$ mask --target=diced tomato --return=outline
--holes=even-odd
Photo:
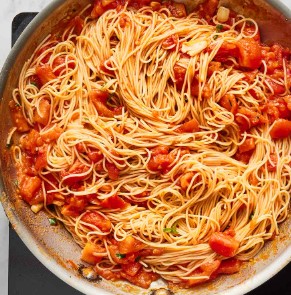
[[[47,166],[47,145],[42,145],[44,146],[39,147],[38,152],[36,157],[35,166],[36,171],[40,171]]]
[[[173,69],[174,73],[175,83],[178,90],[181,90],[183,86],[185,78],[186,72],[186,68],[183,67],[179,65],[175,64]]]
[[[272,97],[261,109],[266,112],[270,121],[270,122],[274,122],[276,120],[280,118],[289,119],[291,119],[291,112],[288,107],[288,105],[285,100],[284,97]]]
[[[239,147],[239,152],[242,153],[252,151],[255,149],[255,142],[254,138],[247,138]]]
[[[99,245],[88,242],[87,242],[81,253],[81,258],[83,261],[92,265],[94,265],[101,261],[103,256],[102,254],[105,253],[105,249]]]
[[[234,94],[225,94],[221,99],[219,102],[220,105],[230,112],[234,114],[236,114],[238,109],[238,105]]]
[[[245,107],[239,107],[236,115],[235,118],[236,123],[239,125],[240,129],[242,132],[247,130],[251,128],[252,127],[267,123],[268,121],[267,119],[258,112],[256,111],[254,111]],[[248,120],[245,118],[243,117],[247,117],[249,119]],[[242,115],[244,116],[240,116],[240,114]]]
[[[127,208],[130,204],[122,199],[122,198],[116,195],[114,195],[102,201],[100,204],[103,208],[110,209],[119,209],[123,210]]]
[[[286,90],[284,85],[279,84],[275,81],[274,80],[267,77],[266,78],[265,80],[267,83],[271,88],[275,96],[276,95],[283,94]]]
[[[43,143],[42,139],[38,131],[37,131],[33,129],[24,137],[22,139],[21,137],[20,144],[23,149],[24,150],[32,155],[37,154],[38,149]]]
[[[245,80],[250,83],[252,83],[256,77],[258,73],[258,72],[257,68],[256,70],[250,71],[244,71],[243,73],[245,76],[244,80]],[[249,91],[251,95],[257,99],[257,96],[255,91],[253,90],[255,89],[250,89]]]
[[[291,134],[291,121],[284,119],[277,119],[279,120],[275,121],[270,131],[270,134],[273,139],[277,139],[289,137]]]
[[[246,164],[248,164],[253,153],[253,150],[249,150],[251,151],[242,152],[242,153],[238,151],[236,152],[235,156],[234,156],[236,160],[240,161]]]
[[[184,133],[189,133],[198,132],[200,130],[198,121],[194,118],[193,119],[184,123],[178,128],[176,130],[177,132]]]
[[[114,163],[109,163],[111,162],[107,161],[105,163],[106,170],[107,168],[109,178],[112,180],[118,180],[119,176],[119,170]]]
[[[252,24],[246,24],[243,31],[244,35],[248,36],[252,36],[253,39],[259,43],[260,43],[260,33],[258,29],[255,35],[254,34],[256,30],[256,27]]]
[[[50,143],[56,141],[60,136],[63,132],[63,129],[59,127],[55,126],[57,127],[52,128],[47,131],[46,131],[42,134],[41,135],[42,140],[46,143]]]
[[[108,61],[101,61],[100,66],[100,71],[105,73],[106,74],[111,76],[115,76],[115,74],[113,70],[107,68],[106,65],[110,68],[112,66],[110,61],[106,60]]]
[[[98,18],[100,16],[106,11],[104,7],[102,6],[101,1],[95,1],[94,7],[93,8],[91,12],[91,17],[94,18]]]
[[[267,170],[270,172],[275,172],[277,169],[277,165],[278,159],[276,154],[270,154],[270,160],[272,161],[268,161],[267,164]]]
[[[42,87],[41,86],[41,82],[37,75],[31,75],[29,81],[30,79],[30,84],[31,84],[37,87],[38,88]]]
[[[76,160],[74,164],[67,170],[62,170],[60,173],[61,178],[63,179],[63,183],[66,185],[72,185],[79,181],[85,180],[88,176],[88,173],[89,167],[85,165],[81,162],[78,160]]]
[[[43,64],[45,65],[38,65],[35,70],[36,70],[36,74],[38,77],[42,85],[43,85],[49,82],[54,79],[56,79],[56,77],[51,68],[48,64]]]
[[[11,100],[9,103],[10,112],[12,121],[14,126],[16,126],[18,132],[26,132],[30,130],[30,127],[23,114],[21,107],[14,102],[16,101]]]
[[[80,35],[83,29],[84,25],[84,21],[80,16],[76,16],[76,17],[72,19],[71,23],[74,27],[74,32],[78,35]]]
[[[200,89],[201,85],[200,87],[198,80],[195,78],[193,78],[191,85],[191,95],[197,97],[199,96]],[[201,96],[206,99],[209,99],[211,97],[212,93],[212,92],[208,83],[206,83],[203,87],[202,89]]]
[[[169,167],[175,159],[175,155],[173,153],[169,152],[169,147],[165,146],[158,146],[152,149],[150,161],[148,163],[148,169],[152,170],[153,171],[158,171],[162,173],[164,173],[168,171]]]
[[[156,281],[159,277],[159,275],[150,271],[146,271],[143,269],[141,269],[135,276],[131,276],[123,272],[121,272],[121,276],[133,284],[142,288],[148,289],[153,281]]]
[[[127,275],[131,276],[135,276],[139,271],[142,267],[142,265],[138,262],[134,262],[132,263],[124,264],[122,265],[122,269]]]
[[[288,110],[290,110],[291,112],[291,95],[287,95],[281,98],[285,99],[284,100],[287,106]]]
[[[204,1],[199,7],[199,12],[200,16],[204,18],[209,21],[215,14],[218,6],[219,0],[207,0],[209,1]]]
[[[179,38],[177,34],[172,34],[174,35],[170,35],[170,36],[163,40],[162,44],[162,48],[166,50],[174,50],[176,47],[179,41]]]
[[[88,201],[86,197],[82,196],[72,196],[68,198],[67,197],[66,202],[68,204],[63,206],[61,211],[62,215],[66,216],[70,216],[75,217],[79,216],[82,211],[84,211],[85,207],[88,205]]]
[[[57,75],[55,76],[61,76],[59,75],[63,74],[67,67],[70,69],[74,69],[76,65],[75,66],[75,62],[71,57],[61,56],[57,56],[53,61],[53,74]]]
[[[236,44],[238,48],[239,52],[238,60],[241,67],[251,69],[255,69],[259,68],[262,62],[262,58],[261,49],[259,43],[252,38],[241,38],[243,39],[239,40]]]
[[[211,236],[209,240],[209,244],[212,250],[218,254],[223,256],[226,257],[233,257],[236,253],[239,247],[239,242],[232,237],[221,232],[216,232],[211,235]]]
[[[49,121],[50,111],[50,106],[51,108],[49,101],[45,99],[43,99],[39,102],[39,106],[38,109],[35,110],[34,115],[34,121],[43,125],[47,125],[48,121]]]
[[[93,211],[91,212],[87,212],[82,216],[81,220],[89,224],[92,224],[99,228],[101,231],[106,232],[110,231],[111,227],[111,223],[109,219],[107,219],[102,215],[97,212]]]
[[[182,286],[185,287],[193,287],[198,285],[209,281],[214,278],[213,275],[217,270],[219,267],[221,263],[221,261],[220,260],[216,260],[203,264],[198,268],[194,270],[191,274],[191,276],[196,277],[198,278],[194,278],[183,280]],[[202,277],[200,276],[206,276],[206,278],[199,278],[197,277]]]
[[[40,192],[41,188],[41,183],[42,183],[41,179],[37,176],[29,177],[31,176],[23,175],[21,178],[19,185],[20,194],[24,201],[25,201],[31,205],[37,204],[43,201],[43,197],[39,197],[41,196]]]
[[[232,259],[227,259],[222,261],[219,267],[216,272],[218,273],[216,274],[231,274],[239,272],[240,269],[242,264],[242,261],[238,260],[234,258],[230,258]]]
[[[109,97],[109,93],[105,92],[106,91],[99,90],[95,89],[97,90],[94,90],[89,93],[89,97],[95,107],[98,112],[99,115],[106,117],[113,117],[116,115],[117,115],[121,114],[121,110],[120,107],[112,108],[107,105],[107,100]]]
[[[90,150],[88,153],[88,158],[94,163],[96,163],[103,159],[103,155],[101,151],[99,150]]]
[[[239,52],[238,48],[236,44],[225,41],[226,42],[223,42],[221,46],[217,52],[215,56],[215,60],[218,61],[224,62],[230,57],[238,57]]]
[[[213,61],[212,61],[209,63],[207,75],[209,77],[215,72],[219,71],[221,68],[221,62]]]
[[[172,3],[168,4],[166,3],[167,8],[169,9],[171,13],[174,17],[179,18],[186,17],[187,15],[186,9],[184,4],[182,3],[170,2]]]
[[[119,242],[118,243],[118,247],[119,253],[126,254],[137,252],[140,250],[144,249],[146,245],[143,243],[139,241],[132,236],[127,236],[125,239]]]
[[[114,271],[110,270],[112,269],[100,268],[96,267],[95,270],[96,273],[101,276],[105,279],[109,281],[113,281],[120,280],[121,278],[120,272]]]

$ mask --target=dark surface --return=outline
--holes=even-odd
[[[9,241],[10,245],[9,254],[9,295],[81,295],[81,293],[72,288],[59,279],[42,265],[31,253],[19,238],[12,228],[10,231]],[[280,272],[280,273],[258,288],[247,294],[250,295],[291,295],[291,263]],[[12,26],[12,43],[13,45],[19,35],[36,14],[37,13],[21,13],[14,18]],[[194,290],[192,294],[196,294]]]

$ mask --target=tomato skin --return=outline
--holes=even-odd
[[[39,113],[35,110],[33,118],[34,118],[34,121],[43,125],[47,125],[48,121],[49,121],[50,111],[50,106],[51,108],[49,101],[45,99],[42,99],[39,104]]]
[[[238,249],[239,245],[239,242],[232,237],[221,232],[214,232],[211,236],[209,240],[209,244],[212,250],[218,254],[223,256],[226,257],[233,257]]]
[[[172,34],[174,35],[171,35],[165,39],[162,43],[162,48],[166,50],[175,50],[177,45],[179,41],[178,35],[176,34]]]
[[[82,216],[81,220],[87,223],[92,224],[99,228],[101,231],[106,232],[110,231],[111,227],[111,223],[109,219],[107,219],[103,216],[97,212],[93,212],[93,211],[91,212],[87,212]]]
[[[270,136],[274,139],[280,139],[288,137],[291,135],[291,121],[284,119],[279,119],[275,121],[270,131]]]
[[[66,58],[65,56],[58,56],[54,59],[53,64],[53,72],[56,76],[60,76],[66,69],[66,62],[67,64],[69,69],[74,69],[75,67],[75,61],[70,57]]]
[[[88,153],[88,158],[94,163],[96,163],[103,159],[103,153],[102,155],[101,151],[97,150],[90,150]]]
[[[114,195],[104,200],[100,203],[101,207],[108,209],[122,209],[122,210],[127,208],[130,204],[122,199],[122,198],[116,195]]]
[[[47,145],[43,145],[38,149],[38,153],[35,162],[35,167],[36,171],[39,171],[46,167],[47,163]]]
[[[270,154],[270,160],[272,161],[268,161],[267,164],[267,170],[270,172],[276,172],[277,168],[277,165],[278,159],[276,154]]]

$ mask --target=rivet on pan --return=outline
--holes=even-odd
[[[78,269],[78,271],[83,277],[89,281],[94,282],[98,282],[102,280],[102,278],[97,274],[96,273],[92,267],[88,267],[83,265],[80,265]]]
[[[171,291],[167,289],[161,288],[159,289],[154,290],[148,295],[173,295],[175,294]]]

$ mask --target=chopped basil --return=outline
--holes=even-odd
[[[116,256],[117,258],[122,259],[126,257],[126,254],[117,253]]]
[[[177,234],[178,233],[176,228],[176,224],[174,224],[173,227],[169,228],[165,228],[164,227],[163,232]]]
[[[217,32],[221,32],[223,28],[223,25],[220,24],[216,26],[216,30]]]
[[[32,81],[33,82],[29,83],[35,86],[38,87],[38,84],[36,82]]]
[[[254,216],[253,212],[249,217],[250,220],[252,220]]]
[[[50,218],[48,219],[51,226],[56,226],[57,224],[57,220],[54,218]]]
[[[9,149],[12,145],[11,141],[10,143],[8,143],[6,144],[6,148],[8,148]]]
[[[218,35],[214,35],[213,38],[215,41],[218,37]]]

